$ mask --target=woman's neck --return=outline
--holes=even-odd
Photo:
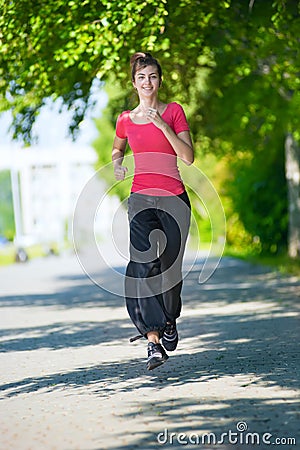
[[[138,109],[144,112],[146,112],[149,108],[153,108],[154,109],[159,110],[160,108],[163,104],[157,98],[155,99],[144,99],[140,100],[140,102],[138,106]]]

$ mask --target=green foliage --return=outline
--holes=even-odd
[[[226,183],[226,193],[231,199],[230,206],[227,210],[228,226],[228,243],[232,245],[248,247],[254,252],[275,253],[286,247],[287,231],[287,197],[285,175],[284,142],[287,131],[293,131],[295,136],[299,127],[299,118],[296,113],[299,102],[298,86],[300,81],[298,71],[300,61],[296,41],[291,32],[299,23],[298,2],[265,2],[259,6],[256,2],[250,16],[238,3],[230,10],[228,19],[232,25],[225,24],[220,31],[224,44],[214,51],[216,70],[212,71],[207,81],[208,86],[204,103],[205,113],[203,123],[206,133],[210,139],[211,147],[220,155],[225,154],[229,155],[228,162],[231,172],[231,176]],[[238,21],[237,11],[241,17]]]
[[[187,166],[183,163],[179,163],[180,172],[191,201],[192,209],[192,214],[195,220],[191,222],[191,235],[198,238],[198,232],[201,243],[215,243],[224,239],[225,235],[224,211],[220,197],[222,188],[221,183],[221,178],[224,179],[226,170],[222,161],[219,161],[211,154],[204,157],[196,156],[193,166]]]
[[[11,239],[13,238],[15,229],[12,202],[12,193],[11,186],[10,175],[9,171],[0,171],[0,235],[4,235],[6,238]]]
[[[105,82],[113,72],[115,77],[122,81],[122,88],[128,90],[128,58],[134,51],[142,49],[152,51],[159,56],[164,68],[166,80],[164,84],[165,98],[175,97],[194,111],[191,122],[193,130],[198,137],[209,130],[210,116],[206,122],[206,97],[222,97],[228,87],[256,74],[262,83],[259,89],[263,91],[265,81],[288,102],[298,90],[300,81],[298,73],[299,61],[298,41],[299,19],[299,2],[278,0],[255,1],[251,12],[247,1],[238,1],[182,0],[178,2],[151,0],[143,1],[113,0],[85,0],[81,2],[61,0],[21,0],[14,2],[0,1],[0,110],[13,109],[15,136],[30,142],[32,125],[46,97],[61,97],[66,105],[73,111],[73,120],[70,126],[73,133],[84,116],[89,100],[91,83],[96,76]],[[199,77],[203,70],[209,75],[209,91],[203,92]],[[298,130],[299,120],[296,114],[290,114],[291,129]]]
[[[261,153],[256,154],[240,155],[240,159],[236,158],[231,160],[230,165],[232,172],[232,178],[227,181],[227,194],[231,200],[233,213],[229,215],[229,244],[234,246],[236,238],[240,246],[243,245],[251,246],[254,251],[258,253],[275,253],[286,248],[287,232],[287,197],[282,150],[279,143],[277,147],[277,152],[268,155]],[[246,231],[241,238],[241,233],[240,223],[241,221]],[[238,211],[238,219],[235,213]]]
[[[64,102],[73,112],[73,119],[70,125],[71,132],[75,132],[88,107],[90,89],[93,79],[97,76],[104,80],[113,69],[120,77],[125,77],[121,62],[128,59],[128,55],[137,41],[141,47],[152,49],[164,23],[165,11],[165,2],[156,0],[137,2],[125,0],[112,1],[86,0],[79,2],[71,0],[50,0],[46,2],[39,0],[21,0],[14,2],[0,1],[0,111],[11,107],[14,117],[13,127],[16,137],[20,137],[27,142],[31,141],[31,129],[38,112],[43,105],[45,97],[62,98]]]
[[[160,60],[165,71],[161,99],[165,101],[180,101],[187,113],[200,164],[200,155],[206,152],[228,157],[232,182],[227,184],[224,199],[229,223],[233,228],[242,245],[253,245],[257,251],[274,251],[282,246],[286,235],[286,197],[284,177],[283,141],[287,132],[293,133],[296,140],[300,141],[299,38],[299,1],[271,0],[249,2],[244,0],[189,0],[171,1],[85,0],[78,2],[71,0],[21,0],[14,2],[0,1],[0,110],[12,109],[14,135],[30,143],[32,125],[46,97],[61,98],[74,115],[69,128],[74,134],[88,107],[91,84],[95,76],[114,87],[117,94],[111,99],[109,108],[98,123],[102,136],[97,144],[102,165],[109,161],[111,144],[109,142],[118,112],[134,106],[136,99],[132,93],[128,64],[130,55],[139,50],[152,51]],[[114,187],[122,198],[126,190],[122,184]],[[259,243],[252,243],[259,235]]]

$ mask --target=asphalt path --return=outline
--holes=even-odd
[[[87,276],[74,254],[55,256],[0,268],[1,307],[0,450],[120,450],[170,448],[266,449],[271,448],[300,449],[299,424],[299,314],[300,280],[296,276],[281,275],[268,268],[225,257],[205,283],[198,283],[204,259],[199,256],[187,268],[183,292],[183,311],[178,323],[180,338],[178,348],[164,365],[151,372],[146,371],[146,340],[129,343],[129,338],[136,333],[127,315],[123,299],[118,290],[124,267],[116,265],[116,272],[100,264],[94,264],[94,276]],[[205,268],[213,272],[218,260],[211,258]]]

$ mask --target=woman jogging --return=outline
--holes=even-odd
[[[133,85],[137,92],[139,99],[139,105],[131,111],[125,111],[118,117],[112,155],[115,176],[118,181],[125,178],[127,168],[122,165],[127,142],[133,152],[135,165],[134,175],[131,192],[128,201],[128,211],[130,230],[130,260],[127,267],[125,281],[126,306],[130,317],[140,334],[148,340],[148,349],[147,369],[151,370],[165,362],[168,358],[166,351],[176,350],[178,339],[176,321],[181,311],[182,261],[190,223],[190,203],[177,166],[177,157],[188,165],[193,163],[194,153],[188,125],[183,109],[179,104],[174,102],[165,104],[159,100],[158,94],[162,81],[162,70],[158,61],[149,53],[136,53],[130,60]]]

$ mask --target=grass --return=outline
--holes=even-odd
[[[284,274],[290,274],[300,276],[300,259],[295,259],[291,258],[287,255],[280,255],[276,256],[264,256],[253,258],[253,263],[257,263],[273,267],[280,272]],[[251,257],[250,261],[252,260]]]
[[[0,266],[7,265],[14,263],[15,261],[16,250],[14,246],[12,245],[8,245],[0,248]]]
[[[11,244],[4,247],[0,248],[0,266],[3,266],[12,264],[16,262],[16,247],[12,244]],[[28,247],[27,246],[25,250],[26,252],[29,260],[35,258],[47,256],[49,253],[48,249],[46,249],[44,245],[36,244]],[[54,245],[53,248],[54,252],[56,252],[59,250]]]
[[[278,271],[283,274],[288,274],[295,275],[300,277],[300,258],[290,258],[287,254],[271,255],[255,255],[236,251],[232,248],[227,248],[227,246],[223,255],[231,256],[248,261],[254,264],[259,264],[263,265],[268,266]]]

